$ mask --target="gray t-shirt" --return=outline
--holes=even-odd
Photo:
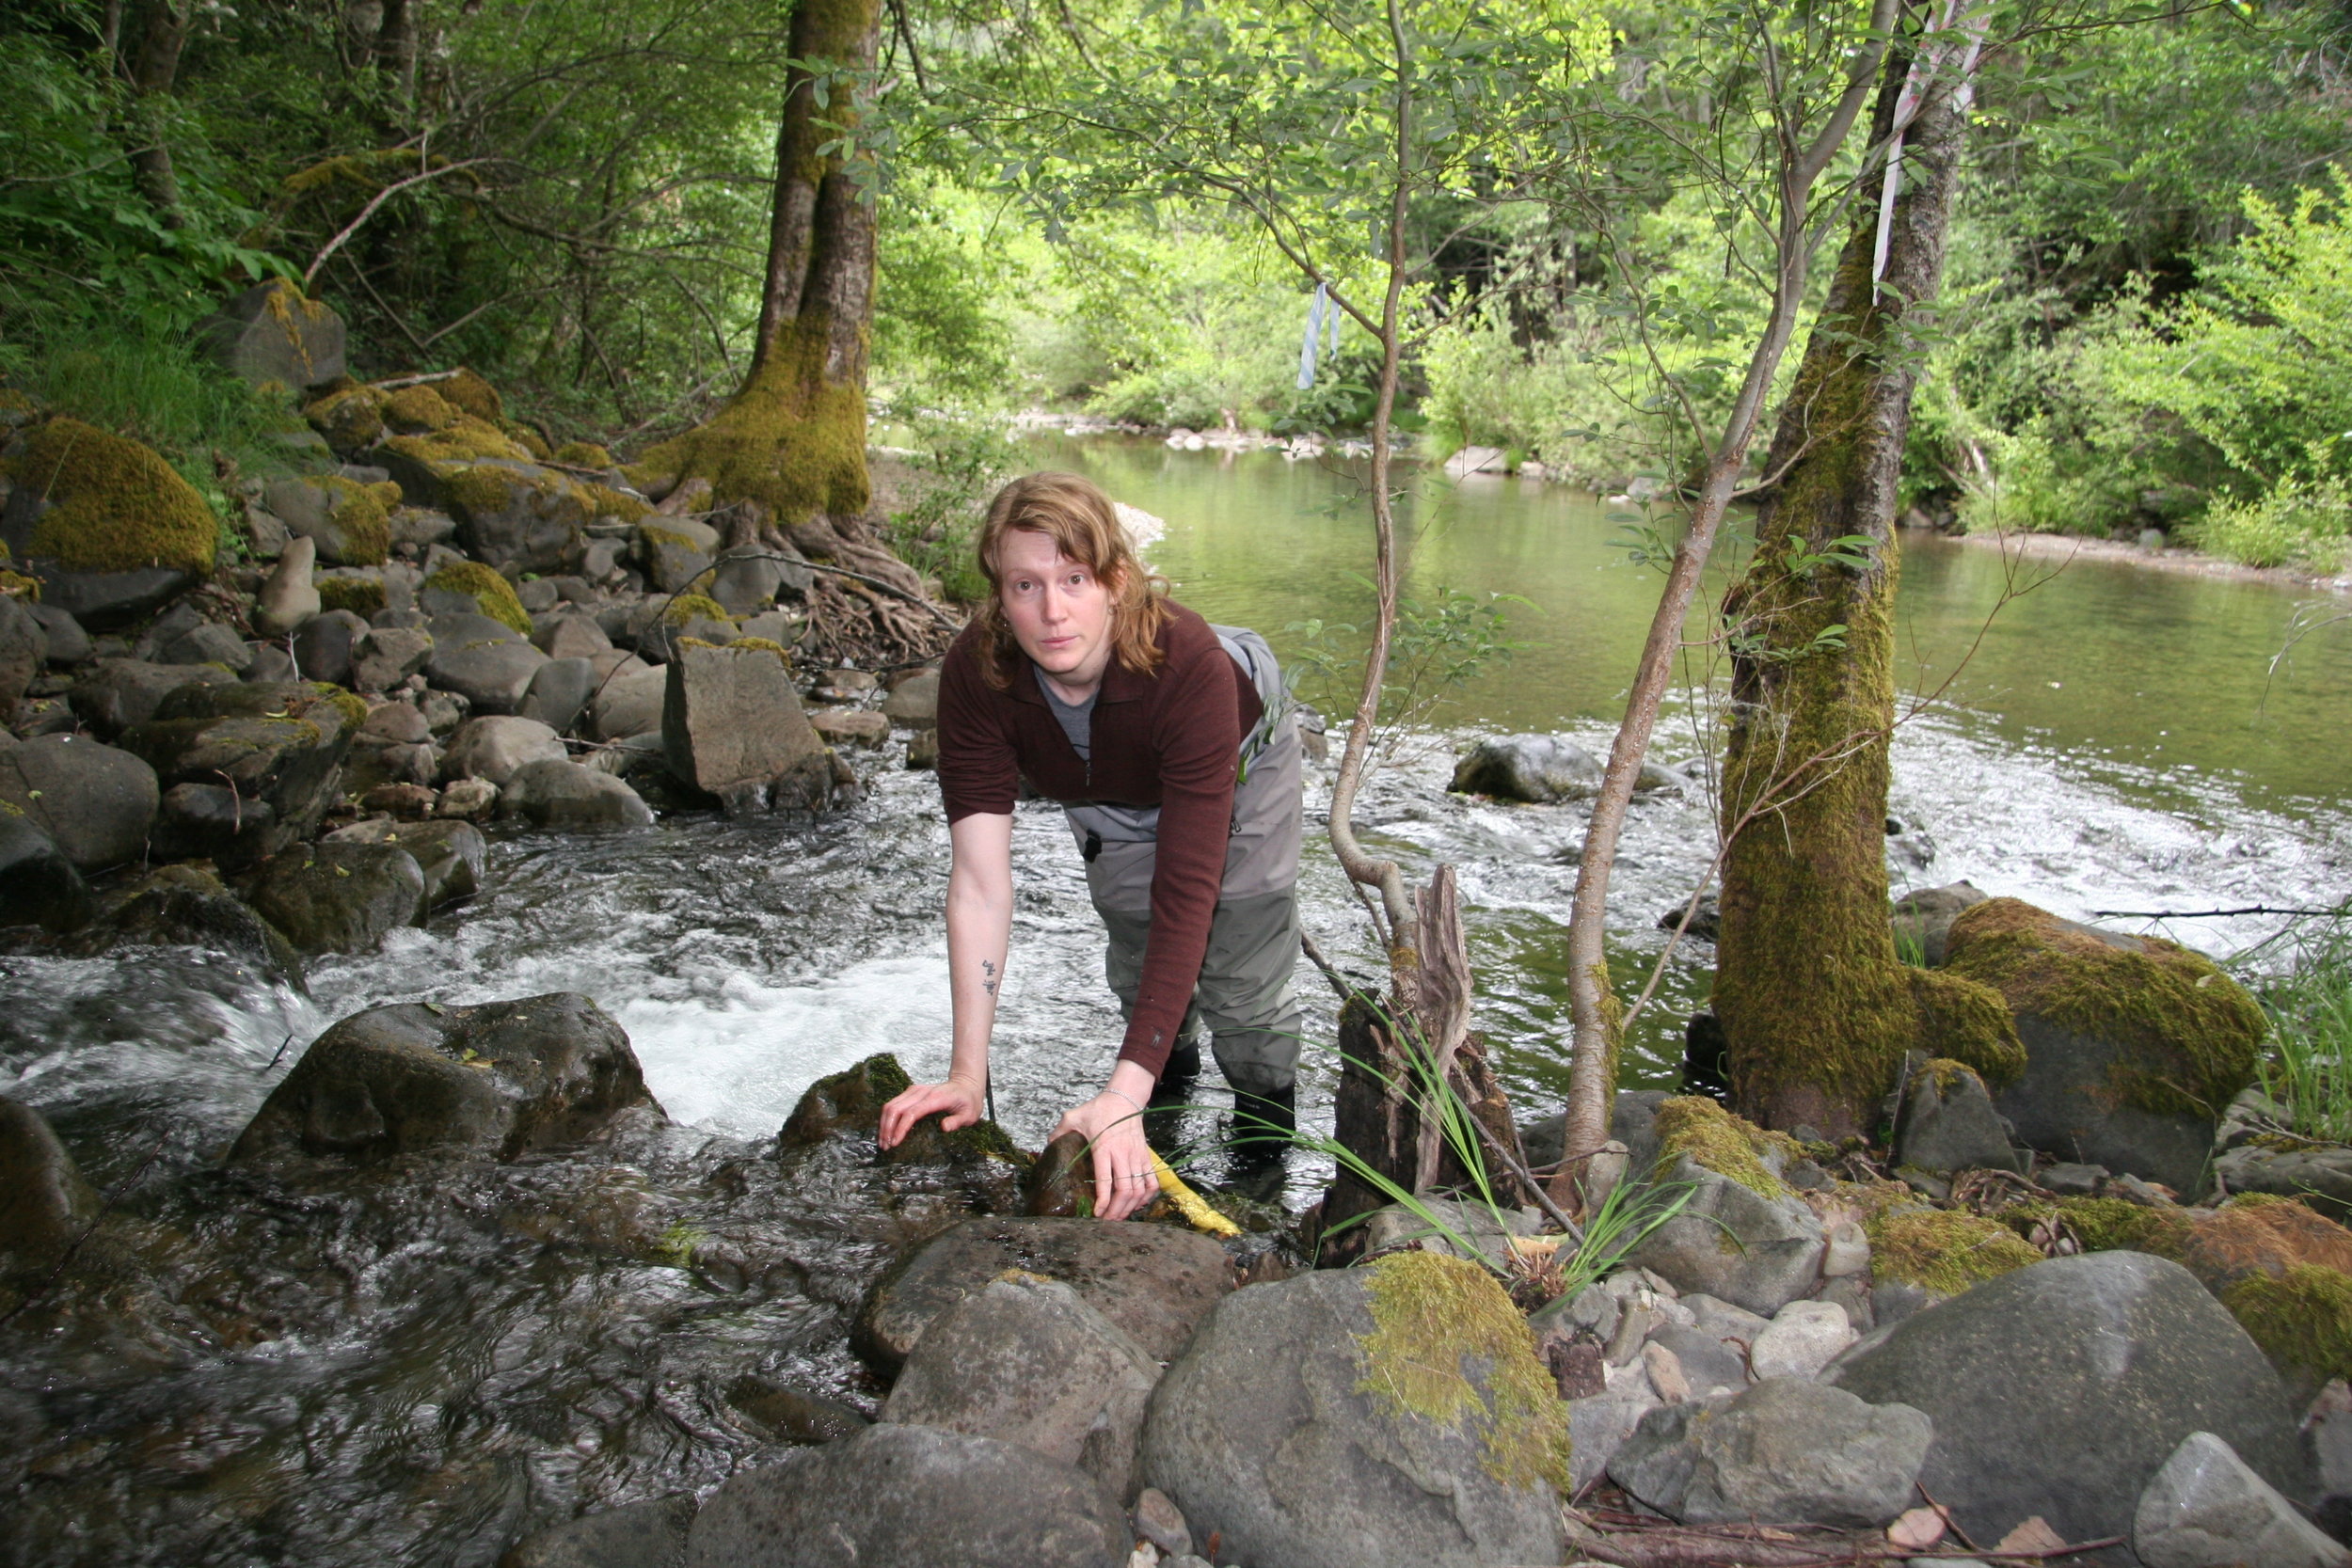
[[[1090,763],[1090,741],[1091,713],[1097,694],[1090,693],[1083,703],[1073,705],[1061,700],[1048,680],[1043,671],[1033,664],[1032,670],[1042,696],[1079,757]]]

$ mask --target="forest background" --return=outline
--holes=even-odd
[[[304,278],[351,323],[357,374],[470,364],[550,436],[635,448],[695,424],[737,388],[759,301],[789,9],[765,0],[22,0],[0,18],[0,370],[40,400],[153,441],[211,494],[266,467],[286,409],[207,367],[188,332],[238,282],[272,273]],[[2342,565],[2352,500],[2352,12],[2335,3],[2095,9],[2000,51],[1981,73],[1940,313],[1909,436],[1904,500],[1947,527],[2132,535],[2149,527],[2237,561],[2328,572]],[[952,476],[1000,461],[1004,413],[1041,405],[1154,425],[1346,433],[1370,418],[1376,345],[1351,325],[1310,391],[1295,385],[1307,292],[1252,218],[1206,198],[1073,201],[968,96],[1000,30],[1039,24],[1025,0],[895,0],[854,156],[880,224],[872,378],[875,400]],[[1684,479],[1696,462],[1676,400],[1717,419],[1735,389],[1716,356],[1756,337],[1768,304],[1761,282],[1735,265],[1721,191],[1667,183],[1583,230],[1556,206],[1429,198],[1411,214],[1437,263],[1411,301],[1403,426],[1421,431],[1423,457],[1479,443],[1599,488]],[[1645,43],[1668,29],[1639,1],[1607,8],[1617,92],[1629,101],[1677,91]],[[1161,0],[1116,0],[1086,10],[1097,47]]]

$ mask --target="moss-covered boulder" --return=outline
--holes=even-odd
[[[1235,1560],[1326,1568],[1559,1562],[1565,1547],[1559,1497],[1570,1476],[1567,1411],[1521,1317],[1492,1275],[1475,1264],[1430,1253],[1399,1253],[1360,1269],[1319,1272],[1229,1295],[1210,1316],[1155,1389],[1143,1438],[1143,1474],[1176,1503],[1198,1537],[1215,1536]]]
[[[639,555],[651,586],[664,594],[681,594],[698,587],[707,587],[720,543],[716,531],[686,519],[660,518],[641,523],[638,529]]]
[[[43,598],[103,630],[151,610],[212,572],[219,539],[218,523],[205,499],[159,455],[147,447],[75,420],[58,417],[35,427],[5,465],[11,490],[0,530],[11,553],[44,581]]]
[[[389,483],[363,483],[337,475],[279,479],[265,486],[263,505],[296,536],[313,539],[319,559],[331,564],[353,566],[379,565],[387,560],[391,541],[389,513],[403,499],[399,485]]]
[[[286,938],[249,906],[230,894],[215,875],[196,865],[171,863],[140,879],[98,920],[65,942],[63,950],[78,956],[98,957],[127,947],[190,947],[234,960],[261,977],[304,990],[305,976],[300,956]]]
[[[428,614],[472,613],[495,619],[523,638],[529,638],[534,627],[512,584],[501,573],[476,562],[452,562],[437,569],[423,584],[422,605]]]
[[[346,344],[345,325],[330,306],[306,295],[300,286],[285,278],[271,278],[233,296],[196,329],[198,339],[215,360],[250,384],[295,392],[343,376]]]
[[[368,715],[364,704],[349,693],[319,683],[254,683],[224,686],[183,686],[164,698],[151,720],[126,732],[120,744],[152,768],[166,791],[182,784],[233,789],[239,800],[266,803],[274,818],[263,839],[246,848],[267,855],[313,833],[328,801],[352,737]]]
[[[2070,922],[2015,899],[1995,898],[1965,910],[1952,923],[1946,971],[1991,987],[2007,1000],[2027,1055],[2025,1073],[1997,1091],[1996,1105],[2027,1146],[2193,1192],[2201,1182],[2219,1114],[2251,1079],[2265,1021],[2252,998],[2206,957],[2161,939],[2107,932]]]
[[[1648,1233],[1626,1261],[1656,1272],[1685,1293],[1702,1292],[1768,1317],[1810,1290],[1818,1278],[1827,1242],[1820,1219],[1779,1176],[1801,1150],[1787,1135],[1761,1130],[1700,1097],[1677,1097],[1665,1100],[1655,1114],[1658,1158],[1650,1180],[1660,1191],[1686,1200],[1677,1215]]]
[[[597,482],[543,466],[528,450],[494,425],[451,410],[451,419],[437,429],[387,436],[374,450],[411,505],[446,511],[456,522],[459,540],[473,556],[494,566],[548,574],[577,570],[584,561],[587,524],[601,517],[633,523],[650,510],[642,499]]]
[[[2000,1223],[1967,1212],[1940,1210],[1914,1204],[1894,1204],[1878,1208],[1862,1222],[1870,1243],[1870,1266],[1874,1283],[1914,1286],[1937,1298],[1956,1296],[1987,1280],[2042,1260],[2042,1254]]]

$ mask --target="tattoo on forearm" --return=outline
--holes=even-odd
[[[981,966],[984,974],[983,988],[984,991],[993,997],[997,993],[996,967],[992,960],[982,959]]]

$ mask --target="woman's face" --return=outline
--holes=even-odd
[[[1110,657],[1113,586],[1097,578],[1092,569],[1065,556],[1050,535],[1036,531],[1013,530],[1001,536],[997,551],[1000,601],[1018,643],[1067,700],[1082,701],[1098,688]]]

